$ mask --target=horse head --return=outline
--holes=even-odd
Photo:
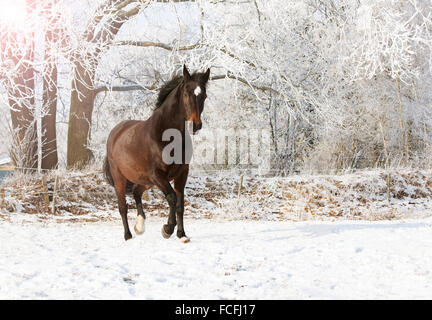
[[[196,134],[202,127],[201,114],[204,108],[204,103],[207,96],[206,93],[206,86],[209,79],[210,69],[209,69],[204,73],[198,73],[191,76],[186,66],[184,64],[183,73],[183,81],[180,87],[180,94],[179,92],[180,99],[179,103],[183,113],[186,121],[189,121],[193,123],[193,134]]]

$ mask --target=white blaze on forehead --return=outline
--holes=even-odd
[[[200,86],[197,86],[195,90],[194,89],[194,93],[197,97],[201,92],[201,90]]]

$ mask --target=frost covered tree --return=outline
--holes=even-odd
[[[144,1],[119,1],[111,0],[98,3],[98,7],[94,11],[84,31],[75,39],[76,43],[71,49],[70,55],[72,62],[73,75],[72,84],[68,137],[67,164],[68,167],[81,166],[87,163],[91,157],[91,151],[87,146],[90,136],[90,132],[95,94],[94,88],[95,82],[95,77],[100,58],[109,48],[114,38],[123,24],[138,13]],[[134,6],[129,7],[130,3]]]
[[[172,1],[141,1],[111,0],[85,1],[60,0],[52,2],[60,16],[53,15],[48,25],[54,33],[44,32],[45,40],[37,38],[36,47],[45,42],[50,43],[49,55],[55,59],[37,57],[36,74],[45,74],[45,94],[58,95],[57,103],[62,106],[57,112],[57,147],[67,154],[67,167],[82,166],[93,157],[97,162],[103,155],[106,136],[115,123],[130,118],[145,119],[151,111],[159,87],[187,65],[192,70],[212,69],[209,96],[204,115],[205,127],[237,129],[263,128],[270,131],[273,151],[272,167],[277,173],[288,174],[301,170],[322,171],[338,169],[396,165],[426,165],[431,151],[431,51],[431,2],[416,0],[344,0],[322,1],[318,0]],[[41,115],[52,114],[52,98],[46,99],[38,117],[44,121],[50,118]],[[27,105],[32,105],[43,99],[29,93]],[[18,68],[8,68],[2,63],[3,78]],[[55,78],[56,60],[59,79]]]
[[[145,116],[159,83],[169,79],[185,62],[193,69],[212,67],[212,92],[217,92],[217,101],[210,99],[206,114],[210,126],[231,128],[238,127],[268,128],[272,134],[274,154],[272,167],[280,173],[289,173],[302,168],[318,169],[378,166],[397,161],[406,164],[424,151],[419,145],[431,144],[428,132],[430,117],[427,113],[429,94],[421,87],[430,81],[430,6],[419,1],[274,1],[200,1],[163,5],[152,2],[117,35],[114,45],[100,63],[98,82],[121,92],[123,87],[137,87],[141,93],[123,93],[103,95],[100,108],[114,104],[124,105],[123,112],[133,117],[131,110],[138,110],[136,117]],[[146,113],[121,102],[125,96],[135,99],[134,105],[145,105]],[[96,134],[90,145],[96,146],[104,139]]]
[[[299,166],[324,170],[329,167],[344,168],[385,165],[390,161],[406,164],[417,156],[425,157],[422,146],[431,142],[427,133],[430,126],[430,93],[423,86],[431,81],[431,2],[415,1],[251,1],[227,5],[206,3],[207,12],[219,12],[219,16],[208,20],[205,37],[214,49],[212,56],[226,71],[229,76],[243,82],[247,87],[248,104],[266,113],[273,136],[275,152],[274,167],[288,173]],[[218,23],[222,15],[224,23]]]
[[[10,109],[12,127],[10,131],[12,136],[12,147],[10,151],[11,156],[16,166],[25,169],[37,168],[38,160],[37,126],[35,104],[35,36],[34,29],[36,25],[35,19],[28,17],[35,17],[36,5],[35,1],[28,0],[19,2],[18,5],[12,7],[12,11],[5,10],[1,17],[0,24],[1,53],[0,66],[0,79],[6,90],[7,99]]]
[[[92,155],[88,142],[90,136],[95,97],[98,92],[105,90],[105,87],[97,87],[96,77],[100,61],[113,45],[123,44],[114,42],[123,25],[150,5],[152,1],[136,0],[106,0],[96,2],[97,8],[93,10],[84,30],[74,39],[75,43],[71,45],[71,56],[73,74],[68,134],[67,167],[79,167],[88,163]],[[140,43],[131,39],[124,45],[149,46],[163,46],[163,44],[151,43]],[[173,2],[185,2],[185,0],[177,0]],[[154,1],[158,3],[167,1]]]
[[[57,60],[64,42],[63,21],[61,14],[61,9],[57,0],[51,0],[42,2],[27,0],[21,0],[2,8],[0,19],[1,52],[0,67],[0,81],[6,92],[7,99],[6,103],[10,109],[11,119],[11,130],[12,140],[10,153],[16,166],[24,170],[37,168],[48,169],[56,168],[58,164],[56,127],[57,93]]]

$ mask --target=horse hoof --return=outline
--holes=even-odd
[[[180,238],[180,241],[184,243],[186,243],[190,242],[190,238],[186,237],[188,236],[184,236]]]
[[[140,230],[137,226],[136,224],[134,227],[134,230],[137,235],[141,235],[143,234],[145,230],[144,227]]]
[[[161,232],[163,237],[166,239],[171,238],[169,237],[173,234],[172,233],[170,234],[165,231],[165,224],[162,228]]]
[[[132,234],[129,232],[130,233],[126,233],[124,236],[124,237],[126,241],[132,238]]]
[[[142,235],[144,233],[145,229],[145,220],[140,214],[137,218],[137,221],[134,227],[134,229],[137,235]]]

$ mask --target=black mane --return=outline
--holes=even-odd
[[[168,96],[183,80],[183,76],[181,75],[177,75],[167,82],[160,88],[157,100],[155,109],[161,107],[163,103]],[[202,78],[204,75],[204,73],[196,72],[191,75],[192,80],[193,80],[199,83],[205,87],[206,83],[203,83]]]

